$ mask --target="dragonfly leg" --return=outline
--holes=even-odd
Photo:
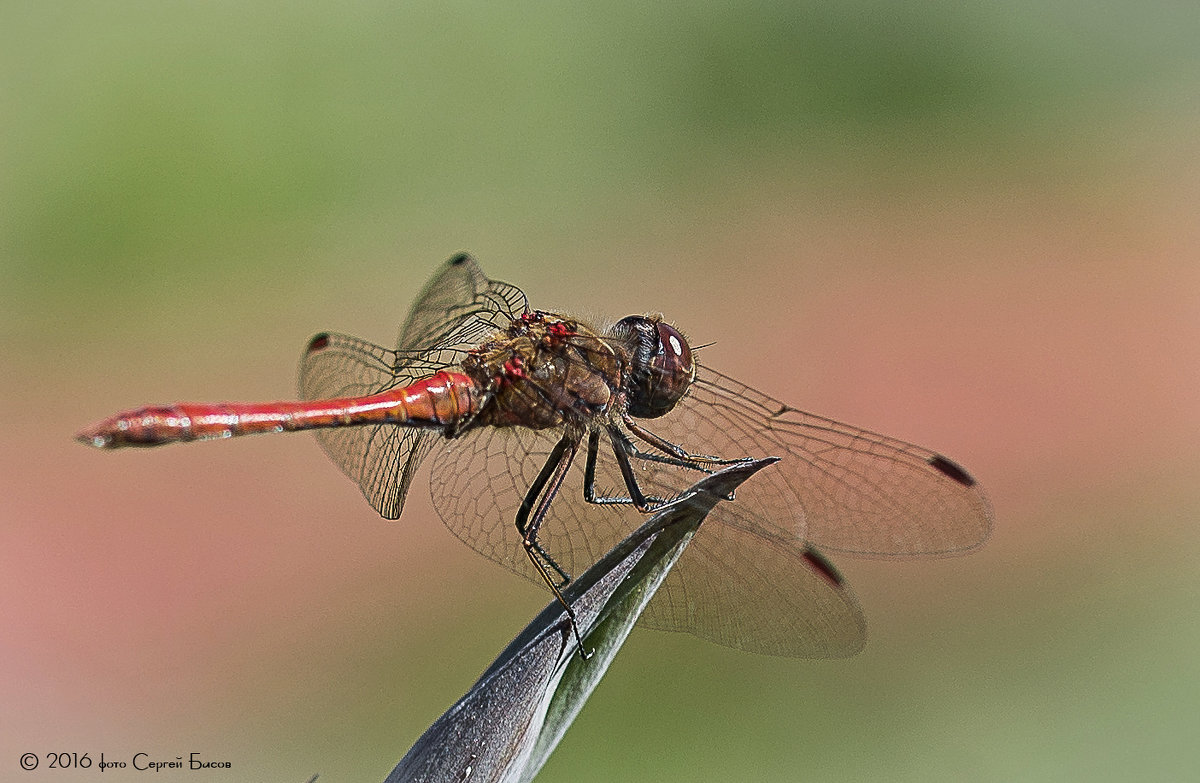
[[[542,547],[536,538],[550,503],[556,494],[576,453],[578,440],[565,435],[555,446],[539,474],[531,485],[517,513],[515,524],[523,539],[523,544],[532,559],[534,552],[560,576],[556,587],[564,587],[571,581],[571,577]],[[535,559],[535,566],[546,576],[543,565]]]
[[[723,466],[752,462],[752,457],[722,458],[708,455],[692,454],[681,447],[651,432],[637,423],[627,413],[622,416],[623,422],[633,434],[643,441],[673,458],[669,460],[637,450],[637,457],[707,472],[714,472],[702,466],[706,465]]]
[[[630,454],[644,460],[666,464],[712,474],[721,466],[733,465],[752,461],[752,457],[720,458],[715,456],[691,454],[679,446],[656,435],[635,422],[626,414],[621,418],[631,432],[645,442],[663,452],[666,456],[658,455],[638,449],[631,439],[621,433],[614,433],[614,439],[619,436]],[[734,496],[731,492],[725,499],[734,500]],[[618,448],[618,459],[620,462],[620,452]]]
[[[624,451],[628,456],[647,461],[693,470],[711,475],[717,471],[716,462],[685,458],[664,454],[659,454],[643,450],[637,446],[633,439],[614,427],[610,432],[615,448]],[[730,462],[739,462],[742,460],[733,460]],[[718,458],[705,458],[715,460]]]
[[[517,513],[516,526],[522,537],[522,542],[528,557],[556,598],[564,608],[574,634],[581,657],[586,660],[592,655],[584,648],[573,609],[565,599],[561,591],[571,580],[571,576],[564,571],[538,542],[537,535],[551,502],[557,494],[566,476],[578,448],[579,438],[567,433],[555,446],[542,469],[531,486]],[[547,565],[557,573],[561,581],[552,580]]]
[[[600,430],[594,430],[589,437],[584,483],[584,497],[587,502],[599,505],[633,505],[639,512],[648,513],[667,502],[664,498],[644,495],[639,487],[628,455],[638,453],[632,442],[614,427],[608,429],[614,452],[628,493],[628,496],[597,496],[595,489],[595,471],[599,447]]]

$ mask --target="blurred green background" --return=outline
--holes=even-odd
[[[1200,18],[1189,4],[987,3],[498,4],[494,3],[6,3],[0,10],[0,326],[3,330],[0,544],[0,777],[90,781],[97,771],[46,770],[48,751],[168,760],[194,752],[234,765],[210,780],[381,780],[424,728],[459,696],[548,596],[468,552],[439,523],[422,485],[399,523],[380,521],[306,434],[101,455],[71,442],[73,431],[111,412],[151,401],[290,398],[298,355],[310,334],[329,328],[389,344],[420,284],[454,251],[472,250],[491,276],[521,285],[536,306],[606,317],[661,310],[706,350],[705,361],[795,405],[934,447],[964,463],[990,491],[998,522],[989,546],[968,558],[906,562],[838,559],[872,623],[868,650],[847,661],[770,660],[652,631],[636,632],[540,780],[1184,780],[1200,766],[1200,526],[1200,350]],[[23,752],[44,754],[38,772],[19,772]]]

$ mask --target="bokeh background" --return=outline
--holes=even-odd
[[[327,328],[390,344],[413,296],[440,261],[465,248],[495,277],[522,285],[535,305],[606,317],[661,310],[705,349],[706,361],[800,407],[928,445],[961,460],[988,488],[998,520],[991,542],[969,558],[903,562],[839,559],[871,621],[867,651],[848,661],[771,660],[656,631],[636,632],[543,774],[541,780],[1187,780],[1200,766],[1200,363],[1200,18],[1188,4],[1051,2],[587,4],[227,2],[6,3],[0,11],[0,402],[0,778],[94,780],[97,771],[46,770],[46,752],[168,759],[196,752],[234,767],[207,780],[381,780],[427,725],[459,696],[548,596],[467,551],[439,524],[421,481],[402,521],[379,520],[307,434],[104,454],[73,443],[73,431],[114,411],[152,401],[289,398],[306,338]],[[43,756],[37,772],[19,770],[25,751]]]

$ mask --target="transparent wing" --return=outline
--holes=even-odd
[[[766,537],[736,502],[722,502],[704,523],[643,614],[642,623],[661,630],[684,631],[723,645],[769,655],[810,658],[853,656],[864,647],[866,636],[866,622],[860,607],[836,570],[816,552],[791,540]]]
[[[394,519],[400,515],[413,474],[426,453],[432,435],[429,431],[384,424],[316,430],[315,434],[323,449],[345,474],[359,485],[365,497],[384,518]],[[363,396],[410,383],[436,372],[445,365],[425,358],[425,354],[410,354],[388,350],[356,338],[335,334],[322,334],[313,340],[300,365],[299,388],[302,399],[322,399]]]
[[[404,386],[458,363],[470,348],[525,311],[525,296],[512,285],[486,279],[474,260],[463,253],[444,264],[421,292],[401,331],[400,349],[392,351],[353,337],[335,334],[320,334],[311,341],[300,364],[299,387],[302,399],[323,399],[368,395],[399,386]],[[325,451],[346,475],[356,482],[371,505],[385,518],[394,519],[400,515],[412,478],[438,433],[386,424],[318,430],[315,434]]]
[[[738,506],[766,535],[810,543],[823,550],[875,556],[913,556],[962,552],[984,543],[992,525],[992,511],[986,496],[966,471],[942,455],[918,446],[798,410],[703,366],[688,394],[668,416],[645,422],[649,430],[693,453],[729,457],[781,457],[780,463],[745,484],[737,493]],[[676,485],[664,471],[650,468],[663,482]]]
[[[448,260],[422,290],[401,329],[398,345],[400,351],[419,351],[431,348],[470,348],[528,310],[527,298],[519,289],[509,284],[488,279],[471,256],[461,253]]]
[[[538,431],[517,427],[484,427],[438,444],[432,456],[431,492],[434,505],[445,525],[461,540],[482,555],[539,584],[545,584],[527,559],[515,521],[517,510],[561,435],[560,430]],[[590,516],[578,516],[569,505],[558,503],[565,495],[582,492],[580,481],[570,479],[549,510],[555,524],[542,526],[542,543],[563,566],[575,574],[579,564],[589,565],[607,550],[602,544],[612,539],[621,523],[600,509],[588,509]],[[604,529],[593,547],[587,531]]]
[[[865,622],[856,600],[825,561],[798,540],[770,536],[733,501],[716,506],[643,615],[642,623],[661,630],[684,631],[724,645],[766,654],[802,657],[847,656],[860,650],[865,640]],[[484,428],[436,445],[432,460],[434,505],[449,530],[477,552],[539,585],[545,584],[527,559],[514,523],[517,508],[561,435],[561,430],[535,431],[522,428]],[[569,574],[579,575],[647,518],[628,505],[595,505],[583,500],[583,478],[586,438],[565,484],[551,505],[538,537],[542,546]],[[622,479],[606,436],[598,453],[596,482],[601,496],[624,494]],[[638,474],[649,491],[665,493],[681,482],[688,486],[701,475],[694,471],[680,471],[667,482],[655,481],[667,475],[658,464],[638,460]],[[742,486],[739,495],[756,479],[778,466],[771,466]]]

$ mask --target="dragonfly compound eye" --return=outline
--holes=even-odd
[[[629,316],[618,322],[613,329],[613,334],[626,340],[631,359],[627,395],[630,415],[640,418],[656,418],[669,412],[684,395],[695,377],[696,369],[689,344],[680,332],[657,317]]]

